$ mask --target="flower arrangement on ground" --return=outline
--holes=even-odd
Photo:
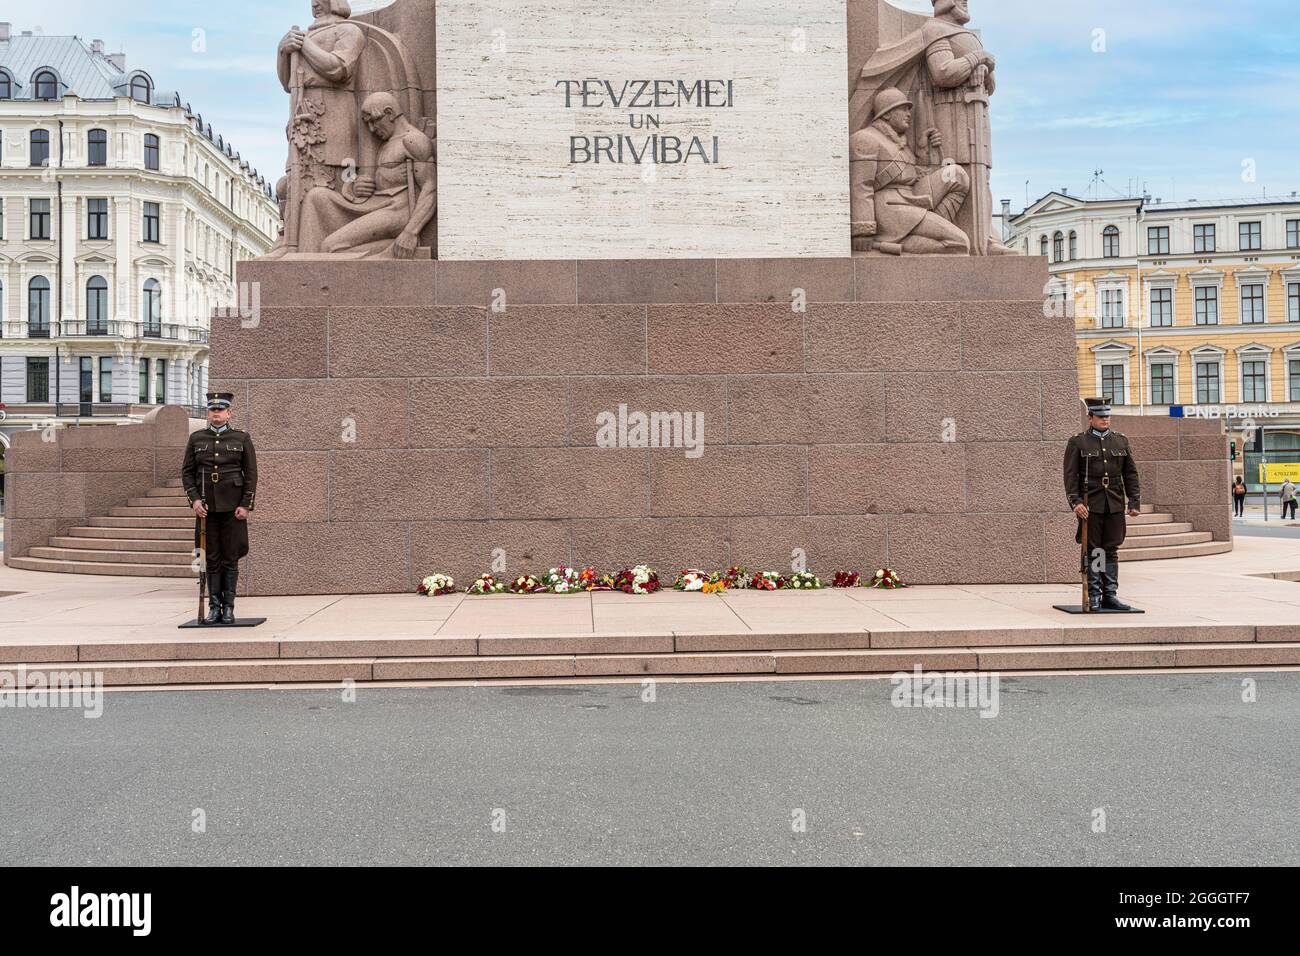
[[[883,568],[877,570],[874,575],[870,586],[874,588],[895,589],[906,587],[897,573],[893,570],[889,568]]]
[[[710,576],[706,572],[695,569],[686,569],[679,572],[673,586],[676,591],[703,591],[711,582]]]
[[[657,573],[644,564],[622,570],[615,578],[615,586],[626,593],[643,595],[659,591],[661,586]]]
[[[754,589],[763,590],[776,590],[780,589],[784,586],[785,581],[778,572],[764,571],[755,573],[749,585]]]
[[[545,587],[539,579],[532,575],[521,575],[512,581],[508,589],[511,593],[522,594],[535,593],[539,591],[544,591]]]
[[[455,582],[451,576],[442,574],[433,574],[423,579],[417,590],[418,595],[437,596],[453,593],[455,589]]]
[[[750,579],[745,568],[733,566],[715,579],[724,585],[724,589],[745,589],[750,587]]]
[[[502,593],[507,590],[508,585],[505,581],[499,580],[493,575],[489,573],[480,576],[466,589],[466,593],[474,595],[480,595]]]
[[[585,590],[580,581],[580,572],[567,566],[562,565],[555,568],[551,568],[543,577],[542,583],[546,591],[559,594],[574,593]]]
[[[858,587],[861,579],[858,572],[849,572],[841,571],[835,573],[832,585],[835,588],[853,588]]]
[[[786,589],[803,590],[823,589],[824,585],[819,577],[810,571],[792,572],[783,585]]]

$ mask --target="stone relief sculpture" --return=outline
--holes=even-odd
[[[283,185],[284,233],[267,259],[296,254],[356,258],[429,258],[429,247],[419,247],[419,236],[436,215],[436,160],[432,121],[425,115],[419,70],[398,36],[369,23],[353,20],[347,0],[312,0],[313,23],[304,31],[295,26],[282,38],[278,48],[278,76],[292,103],[288,128],[289,160]]]
[[[854,252],[873,254],[967,254],[979,256],[1016,254],[994,237],[992,229],[991,150],[988,105],[995,88],[995,60],[967,25],[971,19],[967,0],[933,0],[933,18],[913,18],[920,24],[894,42],[882,42],[863,66],[850,101],[852,238]],[[889,19],[895,23],[901,15],[895,10]],[[961,233],[965,241],[959,243],[953,230]]]

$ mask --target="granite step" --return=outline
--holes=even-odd
[[[74,527],[68,530],[68,536],[80,539],[127,540],[140,540],[145,539],[178,542],[185,542],[188,548],[193,540],[192,522],[191,527],[183,529],[177,528],[125,527]]]
[[[1191,523],[1183,522],[1156,523],[1146,524],[1133,524],[1130,519],[1127,528],[1127,534],[1128,538],[1137,537],[1147,537],[1171,534],[1179,534],[1193,531],[1194,527]]]
[[[14,556],[6,559],[10,566],[25,570],[64,573],[116,576],[195,577],[187,562],[183,567],[159,563],[139,564],[127,564],[108,562],[90,562],[46,559],[35,557]]]
[[[1214,540],[1211,532],[1202,532],[1190,531],[1183,533],[1174,533],[1128,539],[1120,546],[1120,550],[1166,548],[1197,544]]]
[[[133,508],[181,507],[189,509],[190,505],[185,495],[157,495],[151,494],[147,496],[128,499],[127,506]]]
[[[1203,543],[1168,547],[1155,547],[1121,548],[1119,552],[1120,560],[1126,562],[1183,558],[1206,556],[1232,551],[1232,543],[1227,541],[1208,541]]]
[[[157,517],[93,516],[87,519],[90,527],[106,528],[133,529],[151,528],[156,529],[176,529],[187,528],[192,530],[194,525],[194,517],[192,513],[187,517],[178,517],[163,516]]]
[[[1138,526],[1171,523],[1174,515],[1166,513],[1144,512],[1136,517],[1127,518],[1127,523],[1131,526]]]
[[[32,547],[29,552],[30,557],[56,561],[145,565],[176,565],[190,567],[194,559],[191,552],[130,551],[121,549],[107,548],[90,549],[56,546]]]
[[[194,513],[190,507],[185,505],[177,506],[161,506],[153,507],[131,506],[121,506],[110,508],[109,515],[113,517],[143,518],[162,517],[168,517],[193,518]]]
[[[132,552],[162,552],[172,554],[191,554],[192,548],[189,535],[178,539],[119,537],[67,536],[54,536],[49,539],[49,547],[70,549],[123,551]]]
[[[355,657],[306,659],[283,658],[126,660],[26,662],[25,673],[49,680],[51,674],[76,667],[102,674],[105,686],[148,686],[230,684],[336,683],[343,680],[370,681],[518,680],[666,676],[749,676],[886,674],[911,671],[917,664],[925,671],[1067,671],[1121,669],[1174,669],[1188,667],[1255,667],[1300,666],[1300,643],[1200,643],[1196,644],[1059,645],[1025,647],[797,650],[696,653],[548,655],[482,657],[453,656],[394,658]]]

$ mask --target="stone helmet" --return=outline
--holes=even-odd
[[[906,95],[896,88],[884,88],[877,93],[873,101],[872,123],[878,120],[899,107],[911,107],[912,103]]]

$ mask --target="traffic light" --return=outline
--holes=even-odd
[[[1237,459],[1237,444],[1235,440],[1230,442],[1230,460],[1235,462]]]

